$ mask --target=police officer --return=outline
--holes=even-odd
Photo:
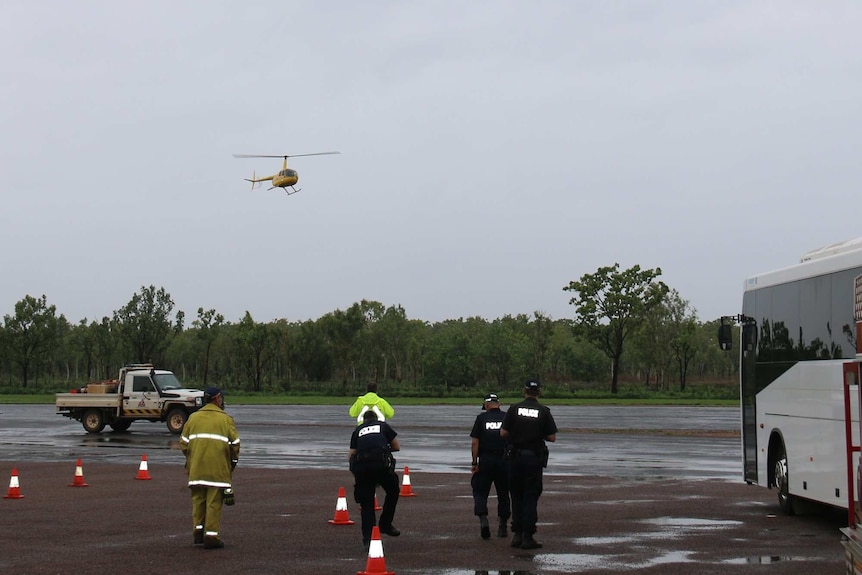
[[[381,533],[395,537],[400,535],[400,531],[392,524],[399,496],[399,486],[398,477],[395,472],[395,460],[391,453],[400,450],[397,434],[387,422],[378,420],[377,412],[368,409],[363,416],[363,423],[354,429],[350,442],[349,459],[350,469],[354,476],[354,499],[361,507],[361,514],[363,543],[367,549],[371,539],[372,530],[376,523],[375,506],[375,492],[378,484],[385,490],[385,498],[380,518],[379,529]]]
[[[191,493],[194,531],[193,543],[208,549],[224,548],[224,544],[219,535],[221,513],[223,503],[232,504],[233,500],[231,477],[239,457],[240,441],[233,418],[224,412],[224,397],[217,387],[209,387],[205,390],[203,398],[205,405],[190,416],[182,431],[180,445],[182,451],[186,458],[185,468],[188,474],[188,483]]]
[[[488,519],[488,508],[487,501],[493,483],[497,497],[498,537],[507,537],[507,522],[511,514],[509,493],[508,472],[504,458],[505,440],[499,435],[505,412],[501,411],[498,396],[490,392],[484,400],[481,414],[477,415],[470,434],[472,461],[471,468],[472,474],[471,481],[474,503],[474,514],[478,516],[480,521],[480,534],[483,539],[489,539],[491,535]]]
[[[527,380],[524,389],[524,400],[511,406],[506,413],[501,428],[501,436],[508,441],[507,452],[512,510],[512,524],[513,538],[510,546],[525,549],[535,549],[543,546],[533,538],[536,531],[538,500],[542,492],[542,479],[543,469],[547,464],[548,453],[545,441],[555,442],[557,427],[548,407],[539,403],[540,383],[535,380]]]

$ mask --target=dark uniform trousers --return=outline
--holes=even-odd
[[[510,516],[510,505],[508,471],[506,463],[501,452],[500,454],[486,454],[480,453],[477,472],[472,476],[471,480],[474,502],[474,514],[478,516],[487,515],[488,511],[487,500],[493,483],[497,497],[497,515],[504,523]]]
[[[530,450],[520,450],[509,462],[509,477],[512,508],[512,532],[533,535],[536,531],[538,501],[543,489],[543,469],[541,453]]]
[[[370,466],[366,465],[356,465],[353,471],[355,481],[354,488],[354,499],[361,507],[362,536],[364,541],[370,541],[373,527],[377,525],[374,501],[377,484],[381,486],[385,493],[384,505],[381,512],[379,525],[385,527],[391,527],[393,520],[399,496],[400,488],[397,474],[387,466],[379,465]]]

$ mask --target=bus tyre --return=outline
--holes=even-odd
[[[167,427],[172,434],[180,434],[188,418],[187,412],[181,408],[174,408],[169,411],[167,418]]]
[[[789,492],[789,472],[786,451],[782,442],[776,456],[774,467],[774,480],[776,488],[778,492],[778,500],[780,508],[785,515],[794,515],[794,498]]]
[[[98,434],[104,429],[105,425],[104,416],[100,410],[90,409],[85,412],[81,420],[84,428],[88,433]]]

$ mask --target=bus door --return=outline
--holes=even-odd
[[[756,397],[759,390],[757,380],[757,326],[754,320],[742,323],[741,334],[741,341],[740,388],[743,452],[744,482],[758,484],[757,447]]]

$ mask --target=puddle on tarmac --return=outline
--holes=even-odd
[[[539,554],[534,557],[534,561],[541,572],[577,573],[589,570],[605,570],[616,572],[623,570],[634,570],[668,564],[695,563],[707,563],[691,557],[697,552],[691,551],[669,551],[646,560],[633,560],[620,554]],[[758,564],[771,564],[792,561],[802,561],[811,560],[802,557],[780,556],[755,556],[714,561],[719,564],[737,565]],[[532,571],[509,570],[455,570],[434,571],[434,575],[534,575]],[[425,575],[425,571],[409,571],[417,575]]]
[[[723,564],[743,565],[752,564],[771,564],[792,561],[803,561],[812,560],[811,558],[784,556],[753,556],[755,557],[750,557],[727,559],[719,562]]]
[[[520,570],[507,570],[454,570],[434,571],[434,575],[534,575],[532,572]]]
[[[673,529],[704,530],[718,529],[740,525],[743,522],[735,520],[715,520],[695,518],[667,517],[660,517],[660,518],[641,520],[640,522]]]

